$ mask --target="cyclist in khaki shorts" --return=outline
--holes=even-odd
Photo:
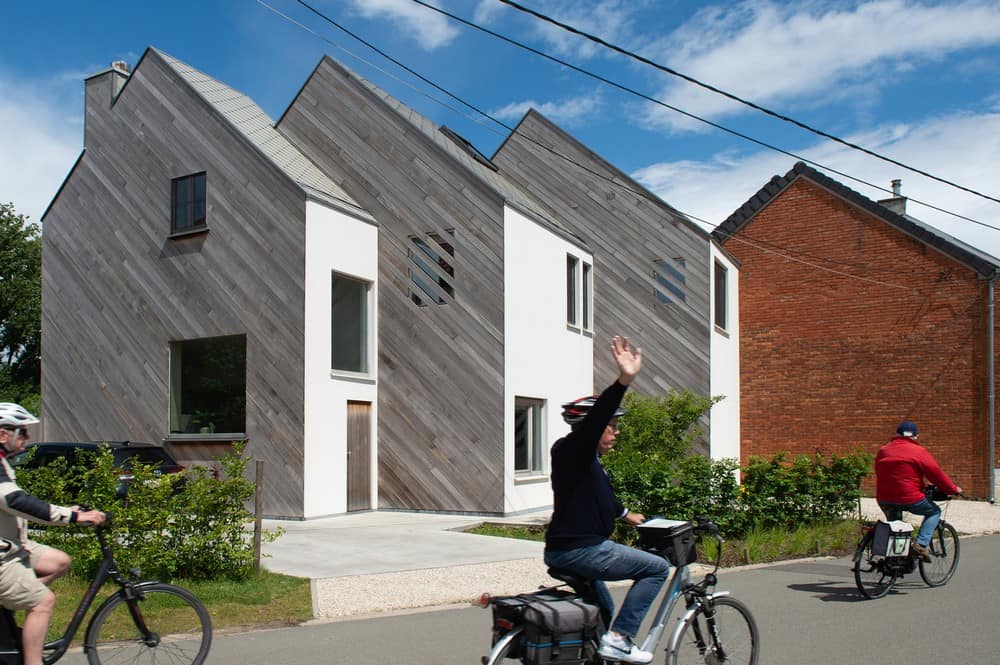
[[[43,643],[55,603],[55,595],[46,585],[63,574],[70,566],[70,557],[59,549],[35,543],[27,538],[26,519],[48,524],[63,525],[78,523],[103,524],[106,515],[99,511],[84,511],[50,504],[26,492],[16,485],[14,472],[5,458],[23,451],[28,438],[27,426],[40,421],[17,403],[0,403],[0,606],[10,610],[26,610],[22,630],[23,665],[41,665]]]

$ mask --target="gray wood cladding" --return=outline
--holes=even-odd
[[[646,190],[535,111],[530,111],[491,159],[500,167],[500,173],[521,186],[546,208],[544,212],[581,237],[594,252],[594,386],[600,390],[617,374],[608,347],[613,334],[626,334],[643,348],[643,369],[633,389],[657,397],[671,388],[708,396],[710,389],[710,291],[711,265],[708,236]],[[654,262],[678,257],[685,259],[685,303],[664,304],[655,296]],[[703,452],[707,452],[707,438],[702,442]]]
[[[281,120],[277,128],[349,193],[379,224],[378,484],[380,508],[503,513],[504,438],[503,414],[503,199],[427,135],[426,120],[377,94],[328,57],[323,59]],[[443,238],[453,229],[454,297],[439,291],[446,304],[419,307],[410,300],[407,251],[412,245],[411,237],[432,233]]]
[[[248,454],[266,463],[267,487],[263,510],[267,515],[296,517],[302,514],[303,431],[304,192],[264,158],[209,105],[182,82],[155,51],[149,50],[112,105],[110,73],[88,80],[84,153],[44,218],[43,253],[43,396],[46,438],[56,440],[123,439],[160,442],[168,430],[169,342],[176,340],[236,334],[247,335],[247,418]],[[208,233],[170,240],[171,178],[206,171],[208,188]],[[171,441],[170,448],[182,463],[203,462],[226,446]]]

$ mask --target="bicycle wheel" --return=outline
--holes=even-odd
[[[894,571],[885,569],[885,558],[873,556],[871,548],[874,533],[870,532],[863,537],[854,554],[853,561],[853,570],[857,588],[864,597],[871,599],[879,598],[887,594],[894,585],[897,578]]]
[[[667,654],[667,665],[718,665],[723,663],[735,665],[757,665],[759,653],[759,635],[756,623],[748,607],[737,599],[727,596],[721,596],[713,600],[715,631],[710,630],[704,607],[700,609],[682,626],[675,654]]]
[[[957,568],[960,552],[959,540],[957,532],[953,526],[941,520],[936,528],[928,548],[932,561],[926,563],[922,558],[919,562],[919,568],[920,574],[926,584],[932,587],[943,585],[949,581]]]
[[[98,609],[87,629],[84,647],[90,665],[107,665],[169,663],[179,665],[201,665],[206,659],[212,640],[211,620],[203,604],[190,591],[168,584],[156,583],[136,587],[137,600],[131,603],[119,592],[107,599]],[[145,624],[145,632],[139,627],[140,622]],[[130,605],[134,605],[136,612],[134,617]]]

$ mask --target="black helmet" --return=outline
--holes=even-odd
[[[562,405],[562,417],[567,424],[573,425],[582,421],[598,399],[599,395],[591,395],[566,403]],[[613,417],[619,417],[625,415],[626,410],[620,407],[614,412]]]

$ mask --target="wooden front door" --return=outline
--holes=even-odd
[[[371,402],[349,401],[347,419],[347,511],[367,510],[371,508]]]

